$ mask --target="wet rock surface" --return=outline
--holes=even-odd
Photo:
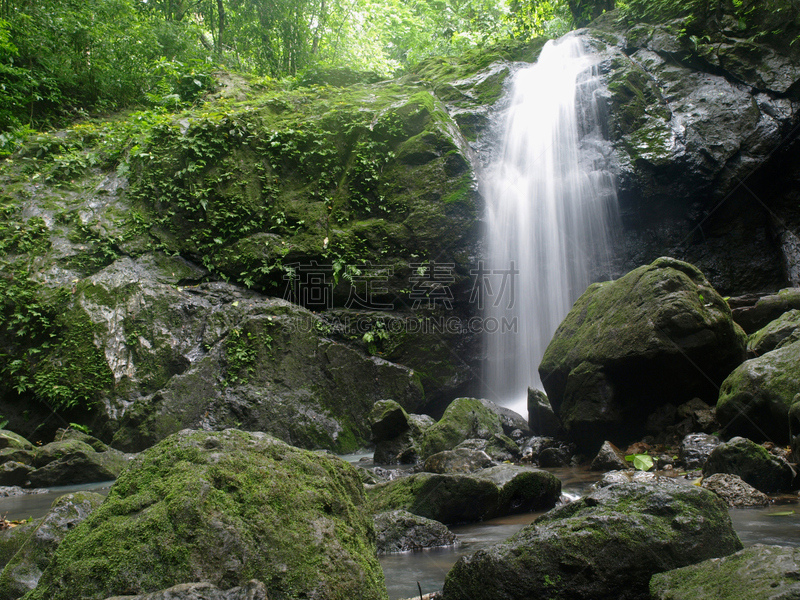
[[[721,442],[720,438],[709,434],[697,433],[688,435],[682,440],[679,451],[679,459],[687,471],[702,469],[711,453]]]

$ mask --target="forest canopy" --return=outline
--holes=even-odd
[[[428,56],[453,54],[507,40],[564,34],[574,23],[569,4],[563,0],[0,0],[0,129],[0,147],[13,128],[50,126],[81,115],[83,111],[105,111],[133,105],[175,105],[192,100],[212,84],[211,73],[220,68],[271,78],[291,77],[317,69],[345,67],[357,71],[371,71],[381,76],[395,76]]]

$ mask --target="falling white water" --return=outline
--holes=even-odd
[[[513,80],[512,97],[502,136],[503,149],[487,177],[487,268],[492,271],[494,296],[484,298],[485,317],[501,325],[497,332],[485,334],[487,356],[485,377],[486,395],[526,416],[525,400],[528,386],[542,388],[537,369],[552,335],[575,301],[595,278],[608,276],[610,256],[610,230],[616,222],[616,195],[614,177],[607,166],[608,146],[601,131],[603,120],[598,100],[604,91],[594,67],[595,58],[585,51],[582,37],[571,35],[545,46],[536,64],[517,72]],[[520,272],[513,277],[513,298],[510,287],[512,277],[507,276],[501,298],[502,272],[513,268]],[[503,318],[512,331],[502,332]]]

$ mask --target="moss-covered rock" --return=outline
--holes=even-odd
[[[654,600],[715,600],[723,598],[727,600],[749,600],[755,598],[792,598],[800,595],[800,584],[797,580],[796,574],[800,568],[800,548],[757,544],[725,557],[707,560],[696,564],[654,575],[650,583],[650,592]]]
[[[108,481],[116,478],[128,462],[128,458],[122,452],[103,446],[106,451],[98,452],[88,444],[77,439],[67,439],[50,443],[36,449],[34,456],[35,470],[29,474],[30,486],[41,487]]]
[[[0,572],[4,567],[10,561],[36,529],[41,522],[41,519],[35,519],[0,531]]]
[[[745,358],[746,334],[732,321],[729,307],[694,266],[668,258],[660,258],[651,264],[634,270],[616,281],[594,284],[579,298],[556,332],[544,355],[539,372],[550,401],[560,417],[567,433],[584,449],[596,450],[606,439],[622,444],[642,437],[647,417],[663,404],[683,402],[695,397],[716,397],[718,384]]]
[[[335,457],[297,449],[264,434],[228,430],[217,433],[186,431],[176,434],[138,456],[114,484],[106,501],[61,544],[52,562],[27,600],[72,598],[103,599],[115,594],[151,592],[194,579],[201,579],[225,589],[257,578],[267,585],[269,597],[293,599],[304,598],[387,598],[382,572],[375,558],[374,529],[365,505],[363,487],[355,469]]]
[[[6,449],[33,450],[33,445],[26,439],[20,435],[8,430],[0,430],[0,449]]]
[[[743,363],[726,378],[720,389],[716,412],[717,418],[729,435],[738,435],[761,441],[773,441],[780,444],[788,444],[790,439],[789,410],[800,390],[800,343],[794,342]]]
[[[761,329],[750,335],[748,339],[748,352],[751,358],[756,357],[788,345],[800,340],[800,310],[792,309],[782,315]]]
[[[561,482],[550,473],[531,468],[506,466],[488,468],[470,475],[453,475],[418,473],[389,482],[369,487],[367,492],[373,511],[377,513],[400,509],[448,524],[481,520],[503,515],[549,508],[555,505],[561,494]]]
[[[654,573],[689,564],[712,557],[728,555],[743,547],[732,527],[726,505],[712,493],[695,487],[622,483],[591,492],[581,499],[549,512],[504,542],[459,559],[447,576],[444,586],[445,600],[521,600],[525,598],[556,598],[562,600],[648,599],[648,582]]]
[[[770,453],[767,449],[745,438],[736,437],[718,446],[711,452],[703,468],[703,476],[705,477],[719,473],[726,473],[737,475],[748,484],[765,493],[771,493],[790,490],[795,476],[794,470],[785,460]]]
[[[499,416],[480,400],[471,398],[458,398],[449,405],[439,421],[434,425],[425,431],[420,444],[421,455],[423,459],[438,452],[455,448],[458,444],[466,440],[475,438],[488,439],[495,435],[503,434],[502,424]]]
[[[25,542],[8,562],[0,574],[0,597],[4,600],[16,600],[35,588],[43,572],[50,563],[57,548],[68,534],[103,502],[104,497],[98,494],[89,492],[76,492],[59,497],[54,501],[48,514],[40,520],[34,531],[26,537]]]
[[[423,472],[445,474],[466,473],[470,473],[496,465],[488,454],[482,451],[465,448],[450,450],[439,452],[428,457],[422,467]]]

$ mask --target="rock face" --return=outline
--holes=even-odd
[[[331,456],[297,449],[264,434],[227,430],[217,433],[186,431],[174,435],[138,456],[114,484],[106,501],[62,543],[29,599],[102,599],[115,594],[152,592],[193,579],[201,579],[222,589],[245,584],[254,577],[266,584],[269,597],[344,598],[387,598],[382,572],[376,560],[373,524],[365,509],[364,491],[358,473],[345,462]]]
[[[623,230],[618,255],[623,271],[667,253],[698,266],[721,293],[774,290],[797,282],[797,186],[796,137],[789,134],[799,121],[797,83],[800,79],[800,52],[791,42],[800,32],[800,10],[789,0],[767,3],[726,1],[715,3],[705,1],[677,4],[630,3],[625,10],[608,12],[589,27],[587,44],[599,53],[599,71],[607,76],[609,101],[609,133],[619,174],[619,196]]]
[[[729,506],[740,508],[760,506],[764,506],[770,504],[770,498],[765,494],[759,491],[742,480],[739,476],[725,473],[718,473],[704,478],[701,484],[703,488],[712,491],[725,501]]]
[[[566,431],[581,448],[595,450],[607,439],[621,443],[641,439],[648,416],[668,402],[679,403],[697,397],[716,398],[718,384],[745,358],[746,334],[732,321],[729,307],[695,266],[662,257],[649,265],[638,268],[616,281],[593,285],[580,297],[559,327],[545,353],[539,371],[550,401],[560,417]]]
[[[648,583],[653,573],[732,553],[743,547],[732,527],[725,504],[710,492],[694,487],[626,483],[613,485],[592,492],[580,500],[549,512],[504,542],[460,559],[447,575],[444,586],[444,599],[449,600],[520,600],[528,598],[568,598],[577,600],[648,599]]]
[[[375,515],[374,520],[377,539],[377,553],[403,552],[428,548],[452,545],[457,542],[457,537],[443,524],[437,521],[418,516],[403,510],[398,510]]]
[[[533,435],[550,437],[560,435],[562,432],[561,424],[558,419],[553,410],[549,400],[544,392],[533,388],[529,388],[527,404],[529,416],[529,425]]]
[[[650,590],[653,600],[715,600],[721,598],[728,600],[748,600],[756,598],[790,599],[800,597],[800,583],[795,576],[800,568],[800,548],[757,544],[725,557],[707,560],[697,564],[657,574],[651,579]]]
[[[745,438],[735,437],[728,442],[717,446],[710,454],[703,468],[703,476],[707,477],[719,473],[726,473],[736,475],[750,485],[763,492],[770,493],[791,490],[795,473],[786,460],[773,455],[763,447]]]
[[[4,600],[15,600],[35,588],[43,572],[51,562],[56,550],[68,533],[89,516],[103,502],[104,497],[94,493],[78,492],[59,497],[54,502],[49,513],[39,521],[37,526],[27,537],[24,543],[5,566],[0,574],[0,597]]]
[[[414,514],[448,524],[477,521],[514,513],[550,508],[554,506],[561,494],[561,482],[550,473],[530,468],[505,465],[490,468],[468,475],[452,475],[420,473],[368,488],[367,493],[375,513],[401,509],[406,510]]]
[[[743,436],[759,441],[771,441],[784,445],[789,443],[789,410],[800,390],[800,341],[776,348],[759,357],[745,362],[726,378],[721,387],[717,407],[717,418],[729,434]]]

